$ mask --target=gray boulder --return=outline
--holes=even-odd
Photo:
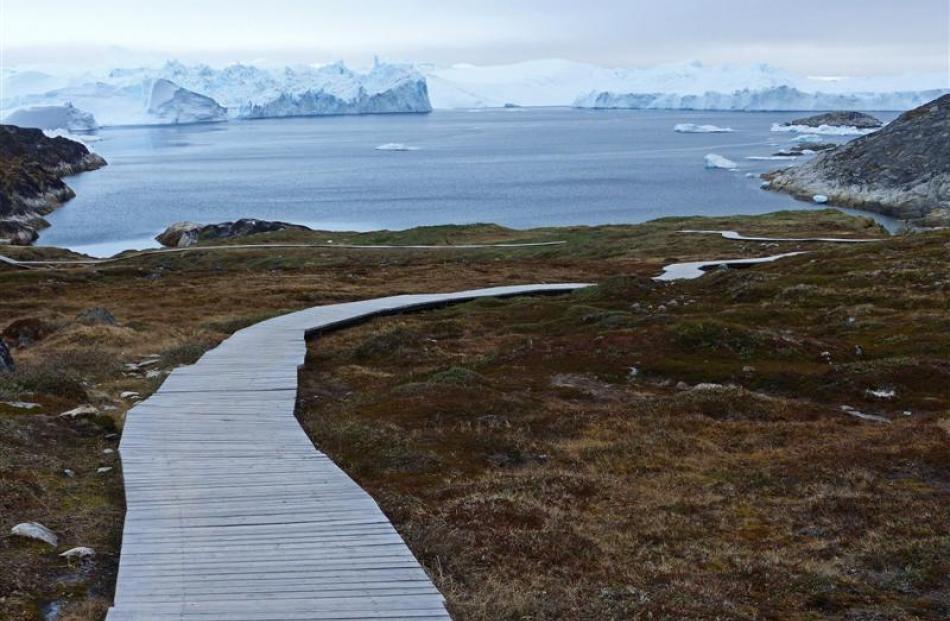
[[[199,241],[232,238],[285,230],[292,230],[309,231],[309,227],[276,221],[266,221],[254,219],[242,219],[232,222],[227,222],[215,224],[202,225],[191,222],[179,222],[169,227],[155,238],[163,245],[169,247],[185,247],[193,245]]]
[[[0,338],[0,374],[5,373],[12,373],[15,369],[15,363],[11,354],[7,346],[4,341]]]

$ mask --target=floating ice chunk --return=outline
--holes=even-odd
[[[817,194],[812,197],[813,202],[819,204],[823,204],[827,203],[829,199],[826,195]]]
[[[852,126],[840,126],[822,125],[815,127],[804,125],[790,125],[774,123],[771,128],[771,132],[791,132],[805,134],[824,135],[847,136],[859,136],[869,134],[880,128],[860,128]]]
[[[718,169],[735,170],[739,167],[735,162],[717,154],[707,154],[705,157],[705,167],[708,169]]]
[[[383,151],[415,151],[419,150],[419,147],[412,146],[401,143],[386,143],[376,147],[376,150]]]
[[[55,533],[43,525],[37,522],[19,523],[11,529],[11,534],[17,536],[39,540],[55,547],[58,545],[58,538]]]
[[[674,126],[674,132],[681,133],[727,133],[735,131],[731,128],[725,127],[721,127],[714,125],[700,125],[689,123],[682,123]]]

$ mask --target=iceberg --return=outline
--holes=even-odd
[[[151,86],[147,109],[149,114],[167,124],[197,123],[226,121],[228,117],[227,110],[210,97],[198,94],[181,87],[174,83],[164,79],[157,79]]]
[[[708,169],[718,169],[735,170],[738,168],[738,164],[718,154],[707,154],[705,157],[705,167]]]
[[[216,100],[228,109],[230,116],[238,118],[262,118],[351,114],[426,113],[432,111],[425,78],[411,67],[377,62],[367,74],[353,71],[340,62],[320,67],[286,67],[280,70],[271,71],[248,65],[235,64],[217,70],[203,64],[190,67],[173,60],[157,71],[157,75]]]
[[[728,92],[718,91],[709,91],[699,94],[684,94],[672,92],[635,92],[593,91],[576,99],[573,107],[595,109],[674,109],[720,111],[814,111],[844,109],[860,111],[905,110],[919,106],[945,93],[942,89],[906,92],[864,93],[842,93],[806,92],[790,86],[784,85],[759,89],[745,89]],[[816,128],[811,128],[812,133],[817,133]]]
[[[678,133],[724,133],[733,132],[733,129],[726,127],[721,127],[714,125],[699,125],[688,123],[674,125],[674,131]]]
[[[62,106],[69,102],[92,113],[101,125],[173,124],[222,121],[231,118],[257,118],[349,114],[422,113],[432,111],[425,78],[410,66],[377,63],[366,73],[354,72],[341,63],[318,67],[304,66],[270,70],[248,65],[237,64],[217,69],[204,65],[189,66],[176,61],[170,61],[158,68],[118,68],[100,76],[83,75],[76,78],[60,80],[61,86],[50,91],[39,88],[54,83],[41,75],[19,81],[17,90],[0,102],[0,110],[12,110],[35,106]],[[35,84],[37,90],[30,90],[30,84]]]
[[[81,110],[73,106],[69,101],[62,105],[28,107],[16,110],[2,119],[6,123],[23,127],[47,130],[63,130],[67,132],[81,132],[94,131],[98,129],[98,125],[93,114]]]
[[[449,67],[418,65],[429,85],[431,102],[435,108],[467,108],[500,107],[507,103],[522,106],[570,106],[595,108],[733,110],[907,110],[950,90],[946,74],[938,73],[827,80],[803,76],[766,64],[732,64],[708,65],[698,62],[673,63],[644,68],[611,68],[559,59],[547,59],[491,66],[456,65]]]

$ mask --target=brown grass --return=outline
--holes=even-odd
[[[192,361],[235,330],[273,315],[314,305],[414,291],[432,291],[532,281],[601,280],[617,274],[655,274],[665,259],[763,255],[774,251],[769,244],[731,242],[714,237],[686,238],[675,232],[681,228],[731,228],[750,233],[777,234],[867,235],[879,232],[867,222],[830,211],[779,213],[761,218],[671,219],[634,227],[604,227],[513,231],[496,227],[433,227],[403,232],[331,235],[339,243],[445,243],[566,240],[565,246],[525,249],[435,252],[402,250],[370,251],[308,249],[273,249],[138,256],[122,263],[76,268],[17,270],[0,265],[0,330],[19,319],[39,319],[55,329],[33,344],[12,350],[19,366],[15,375],[0,377],[0,401],[16,399],[41,403],[39,410],[21,410],[0,405],[0,505],[4,529],[22,521],[39,520],[59,533],[65,546],[88,545],[100,552],[93,566],[69,567],[49,549],[6,536],[0,543],[0,619],[39,619],[40,609],[51,602],[63,603],[63,618],[100,619],[103,602],[111,598],[123,508],[119,467],[107,476],[89,474],[103,461],[102,449],[118,440],[107,436],[113,424],[119,429],[130,402],[119,394],[130,389],[147,396],[162,380],[123,367],[157,354],[161,362],[147,369],[165,372]],[[473,367],[466,356],[443,360],[421,375],[375,365],[390,350],[383,341],[338,367],[339,378],[320,385],[334,399],[367,382],[395,383],[407,406],[429,399],[434,385],[440,395],[473,380],[494,395],[493,373]],[[406,477],[440,457],[436,442],[421,455],[401,427],[365,429],[357,425],[348,432],[353,443],[367,442],[400,466]],[[604,332],[622,331],[633,313],[580,299],[564,318]],[[521,389],[502,395],[481,427],[505,426],[509,407],[525,407]],[[98,406],[103,415],[94,421],[65,422],[56,415],[83,402]],[[117,319],[116,325],[83,325],[75,316],[91,307],[106,307]],[[66,258],[66,251],[37,248],[4,248],[2,252],[22,258]],[[463,338],[468,319],[455,319],[438,325],[435,339]],[[520,452],[508,457],[506,443],[493,461],[532,464],[536,451],[511,445]],[[278,234],[248,241],[326,241],[326,233],[303,235]],[[546,332],[529,334],[533,349],[553,347]],[[470,307],[488,312],[495,302],[487,301]],[[599,447],[603,439],[569,439]],[[73,480],[61,475],[64,467],[78,472]],[[910,344],[929,352],[922,338]],[[432,334],[430,326],[421,326],[416,334]],[[460,464],[473,459],[459,450]],[[920,299],[929,299],[934,293],[919,290]],[[514,347],[528,346],[510,335]],[[412,352],[420,343],[410,336]],[[920,384],[943,377],[937,373]]]
[[[946,260],[950,239],[945,234],[892,242],[883,247],[835,248],[761,269],[715,274],[694,282],[662,286],[640,278],[616,278],[595,289],[560,298],[487,301],[411,316],[382,319],[314,341],[301,381],[301,419],[316,443],[377,498],[445,594],[457,621],[544,619],[937,619],[950,615],[950,434],[950,268]],[[841,404],[887,418],[890,424],[863,421],[841,412]],[[894,400],[877,400],[866,389],[895,388]]]

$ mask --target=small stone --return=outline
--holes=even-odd
[[[5,402],[0,402],[4,405],[19,409],[33,409],[42,407],[40,404],[28,402],[18,401],[7,401]]]
[[[691,387],[688,384],[682,381],[678,381],[680,382],[677,382],[676,387],[678,390],[687,390]]]
[[[638,376],[640,372],[638,368],[636,367],[629,367],[627,376],[629,380],[633,380],[634,379]]]
[[[19,523],[11,529],[11,534],[17,536],[34,539],[45,542],[54,547],[58,545],[58,538],[55,533],[43,525],[37,522]]]
[[[138,399],[140,396],[138,392],[132,391],[124,391],[119,395],[123,399]]]
[[[64,475],[71,478],[75,477],[75,473],[73,470],[69,469],[64,469],[63,474],[64,472]]]
[[[755,372],[756,370],[754,366],[747,365],[742,368],[742,372],[746,374],[751,374]]]
[[[83,559],[91,557],[96,554],[94,549],[87,547],[75,547],[60,554],[59,556],[68,559],[78,558]]]
[[[102,451],[103,454],[112,454],[114,453],[114,449],[108,448],[107,448]]]
[[[88,325],[116,325],[116,320],[112,313],[106,309],[101,307],[95,307],[84,310],[77,315],[76,320],[81,323]]]
[[[84,405],[60,414],[59,417],[64,418],[75,418],[87,416],[94,416],[99,414],[99,410],[91,405]]]
[[[7,346],[4,341],[0,338],[0,374],[5,373],[11,373],[15,371],[16,366],[12,356]]]
[[[97,473],[102,474],[110,472],[113,468],[111,467],[101,467],[97,469]]]

